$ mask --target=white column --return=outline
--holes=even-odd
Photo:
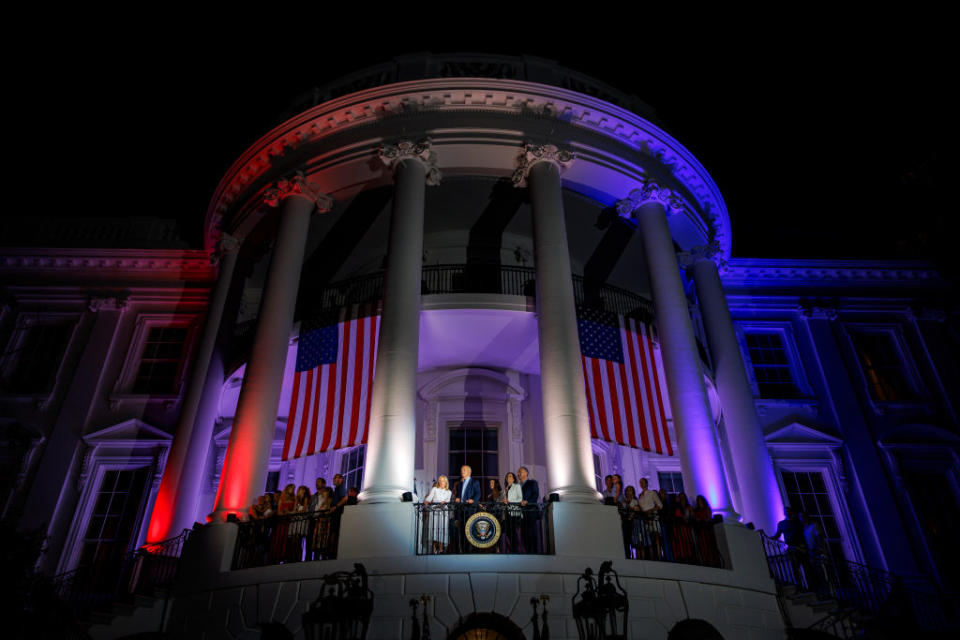
[[[438,185],[440,176],[428,141],[417,142],[403,141],[395,145],[384,145],[379,152],[381,160],[394,170],[395,187],[389,237],[378,348],[372,394],[363,488],[360,499],[366,503],[397,502],[403,492],[411,491],[414,482],[417,383],[425,184]]]
[[[569,255],[562,198],[560,173],[573,159],[573,153],[550,145],[528,145],[521,159],[521,165],[514,177],[515,183],[527,182],[533,217],[539,352],[549,491],[559,493],[565,501],[594,502],[598,499],[593,480],[589,417],[587,410]]]
[[[620,521],[616,511],[600,505],[594,485],[592,451],[568,247],[562,198],[560,173],[573,159],[573,153],[548,145],[526,145],[513,179],[516,186],[527,184],[533,213],[538,333],[544,438],[546,445],[547,478],[546,493],[558,493],[562,499],[549,505],[548,519],[554,553],[559,556],[581,556],[590,549],[614,550],[622,545]]]
[[[749,383],[716,263],[712,257],[717,247],[700,247],[683,255],[681,259],[691,267],[699,304],[715,369],[716,383],[721,405],[737,483],[740,489],[742,517],[768,532],[774,530],[783,513],[783,505]]]
[[[300,276],[311,215],[315,209],[329,210],[332,201],[318,191],[317,186],[299,175],[291,180],[282,180],[264,195],[268,203],[276,205],[282,202],[279,228],[266,280],[250,357],[245,373],[218,489],[214,511],[208,518],[214,521],[224,521],[228,514],[245,514],[253,500],[263,491],[276,422],[280,392],[293,321]]]
[[[672,237],[667,221],[667,207],[676,208],[679,204],[670,192],[650,181],[617,205],[620,215],[634,217],[638,221],[647,261],[652,290],[656,320],[685,489],[689,496],[703,495],[709,502],[714,512],[729,517],[735,516],[726,482],[715,429],[684,290],[682,284]]]
[[[222,366],[210,367],[224,310],[232,280],[240,245],[239,239],[224,233],[219,242],[219,274],[208,305],[202,334],[196,352],[170,452],[167,459],[148,529],[147,542],[156,542],[175,536],[193,524],[200,490],[201,477],[209,450],[213,424],[212,420],[198,420],[198,413],[206,388],[208,394],[222,383]]]

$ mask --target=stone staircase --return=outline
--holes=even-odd
[[[866,622],[861,614],[855,610],[843,607],[837,600],[830,598],[822,599],[814,593],[801,590],[792,585],[780,585],[779,590],[781,605],[788,623],[788,637],[793,638],[850,638],[860,636],[862,625]]]
[[[87,631],[92,640],[117,640],[121,638],[142,640],[167,637],[160,632],[172,603],[168,589],[154,588],[150,595],[134,595],[131,602],[116,602],[92,611],[89,616],[90,625]],[[145,632],[145,628],[156,631]]]

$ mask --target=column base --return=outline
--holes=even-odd
[[[595,504],[602,499],[600,494],[592,488],[577,485],[575,486],[562,487],[551,489],[550,493],[556,493],[560,495],[561,501],[566,502],[571,502]]]
[[[340,526],[338,559],[345,559],[379,557],[397,557],[414,555],[415,510],[413,502],[406,503],[395,501],[374,503],[369,501],[345,507]]]
[[[718,546],[723,557],[725,569],[730,569],[736,572],[739,578],[744,577],[762,582],[767,582],[771,581],[769,568],[760,533],[741,524],[725,522],[714,525]]]
[[[594,500],[592,503],[578,502],[554,502],[549,504],[547,522],[551,528],[555,555],[575,556],[622,557],[623,547],[620,516],[616,507],[603,505]]]
[[[408,492],[412,492],[412,488],[396,487],[380,487],[365,489],[358,494],[358,499],[360,503],[374,504],[375,503],[396,503],[401,501],[403,493]]]
[[[187,543],[184,548],[179,563],[180,571],[177,583],[184,585],[196,584],[223,572],[231,570],[239,526],[234,523],[215,523],[193,530]]]

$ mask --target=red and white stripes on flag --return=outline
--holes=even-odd
[[[303,322],[299,338],[296,368],[282,456],[284,460],[366,443],[380,322],[380,315],[359,312],[355,305],[350,314],[334,323]]]
[[[582,309],[577,312],[582,355],[581,356],[592,437],[661,454],[674,455],[664,409],[665,403],[650,328],[640,321],[606,312]]]

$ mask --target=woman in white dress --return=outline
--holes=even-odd
[[[449,540],[449,533],[448,524],[449,516],[446,507],[438,506],[450,503],[451,493],[447,476],[441,475],[424,501],[426,516],[426,540],[432,544],[432,552],[436,554],[443,553]]]
[[[508,472],[504,478],[504,488],[501,495],[503,502],[507,503],[506,515],[504,519],[504,527],[506,531],[509,548],[508,552],[515,553],[519,552],[518,542],[522,516],[522,510],[520,504],[523,499],[521,486],[517,481],[514,473]]]

